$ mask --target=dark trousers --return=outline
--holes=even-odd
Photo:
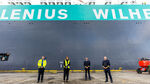
[[[43,68],[39,68],[38,71],[38,83],[41,79],[41,82],[43,82],[44,72],[45,69]]]
[[[91,80],[90,73],[90,68],[86,69],[85,67],[85,80],[87,80],[87,72],[88,74],[89,80]]]
[[[71,69],[65,68],[64,69],[64,80],[69,80],[69,70]]]
[[[108,82],[108,75],[109,75],[111,83],[112,82],[113,82],[111,74],[110,69],[105,69],[104,72],[105,72],[106,82]]]

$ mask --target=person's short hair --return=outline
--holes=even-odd
[[[69,59],[69,57],[67,56],[65,57]]]
[[[104,56],[104,58],[108,59],[107,56]]]

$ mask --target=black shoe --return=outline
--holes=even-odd
[[[36,82],[39,83],[39,81]]]
[[[113,83],[113,81],[110,82]]]
[[[65,81],[68,82],[68,80]]]
[[[107,82],[109,81],[104,81]]]

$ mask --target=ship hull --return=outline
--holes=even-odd
[[[91,69],[102,69],[102,65],[103,57],[107,56],[111,63],[111,69],[118,69],[119,67],[123,67],[123,69],[136,69],[138,66],[137,58],[142,57],[150,57],[150,21],[33,21],[1,21],[0,24],[0,52],[7,52],[11,53],[8,61],[0,61],[0,70],[18,70],[22,68],[33,70],[37,69],[37,63],[41,56],[46,56],[47,61],[47,65],[46,69],[51,70],[58,70],[62,69],[60,66],[60,62],[64,61],[65,56],[69,56],[71,63],[71,69],[77,70],[78,69],[84,69],[83,65],[84,57],[88,57],[91,62]]]

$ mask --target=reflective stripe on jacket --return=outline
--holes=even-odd
[[[70,70],[70,60],[67,61],[66,59],[64,62],[64,68],[69,68]]]
[[[39,69],[42,65],[42,59],[38,60],[38,67]],[[47,61],[45,60],[43,60],[43,67],[45,68],[47,64]]]

